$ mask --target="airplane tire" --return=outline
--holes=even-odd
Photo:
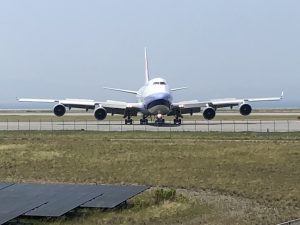
[[[148,120],[146,119],[140,119],[140,124],[143,125],[147,125],[148,124]]]
[[[176,125],[180,125],[181,123],[181,119],[174,119],[174,124]]]

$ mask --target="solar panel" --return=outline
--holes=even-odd
[[[0,191],[3,189],[12,185],[15,185],[12,183],[0,183]]]
[[[146,186],[131,186],[119,185],[121,186],[113,185],[98,185],[103,188],[103,189],[104,194],[82,205],[81,206],[81,207],[98,208],[113,208],[117,206],[123,202],[144,191],[149,188]]]
[[[47,202],[43,199],[36,199],[32,198],[32,196],[22,192],[16,185],[12,185],[6,188],[5,188],[0,191],[0,224],[6,223],[10,220],[15,218],[25,213],[34,208],[42,205],[46,203]]]
[[[43,216],[56,217],[60,216],[77,207],[93,199],[102,195],[104,193],[95,185],[69,185],[49,186],[49,184],[47,190],[44,195],[47,195],[48,203],[41,206],[31,211],[26,213],[25,215],[30,216]]]
[[[63,184],[24,184],[0,183],[0,225],[21,215],[34,216],[58,217],[77,207],[88,207],[113,208],[121,203],[147,189],[148,187],[144,186],[106,185],[85,185]]]

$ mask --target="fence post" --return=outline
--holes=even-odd
[[[223,132],[222,121],[223,120],[220,120],[221,130],[221,132]]]
[[[290,131],[289,124],[289,120],[287,120],[288,130],[288,134]]]
[[[30,118],[29,121],[29,132],[31,130],[30,123]]]
[[[62,122],[62,127],[64,132],[64,119]]]
[[[210,127],[209,126],[210,124],[208,119],[207,122],[207,131],[210,132]]]
[[[260,132],[262,132],[262,121],[260,119]]]
[[[8,118],[7,120],[7,132],[8,130]]]
[[[275,123],[276,123],[274,119],[273,123],[274,121],[274,133],[276,130],[276,128],[275,125],[276,127]]]
[[[41,122],[41,118],[40,121],[40,132],[41,130],[41,126],[42,126]]]
[[[246,121],[247,125],[247,133],[248,131],[248,120]]]
[[[19,118],[17,122],[18,128],[19,131]]]
[[[196,131],[196,119],[195,121],[195,133]]]
[[[234,129],[234,134],[236,130],[235,127],[235,120],[233,121]]]

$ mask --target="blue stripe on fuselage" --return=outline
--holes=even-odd
[[[172,100],[172,96],[167,92],[162,92],[160,93],[156,93],[145,97],[143,103],[145,111],[148,111],[150,105],[150,107],[151,107],[159,105],[160,103],[165,106],[168,105],[169,108],[171,105]]]

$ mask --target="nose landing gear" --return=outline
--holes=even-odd
[[[156,125],[162,125],[166,122],[165,121],[162,117],[162,114],[157,114],[155,122]]]

